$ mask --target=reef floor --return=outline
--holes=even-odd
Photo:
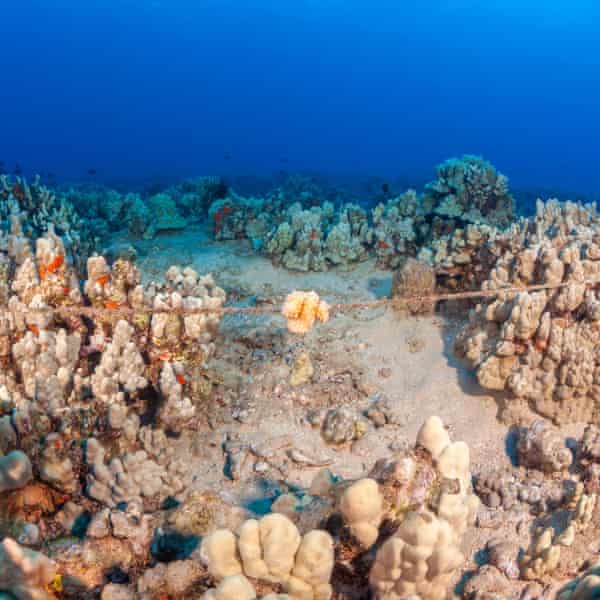
[[[207,369],[215,371],[224,384],[207,410],[207,429],[184,433],[176,443],[178,456],[189,463],[198,490],[212,489],[229,502],[260,513],[267,512],[278,495],[297,488],[308,488],[317,471],[325,466],[341,478],[360,478],[375,462],[414,440],[421,425],[431,414],[441,416],[453,439],[465,441],[470,447],[472,473],[485,474],[515,464],[514,423],[530,424],[536,417],[521,406],[518,413],[503,421],[502,401],[479,386],[474,375],[453,356],[452,347],[456,332],[466,321],[468,307],[444,304],[434,316],[401,316],[389,307],[340,313],[302,338],[288,333],[280,315],[226,315],[221,322],[219,345]],[[330,303],[367,301],[390,295],[392,273],[377,269],[374,260],[363,262],[350,271],[332,270],[322,273],[291,272],[254,253],[248,242],[214,242],[203,227],[198,227],[135,244],[137,263],[146,281],[160,276],[171,264],[189,265],[202,274],[210,272],[227,293],[229,306],[278,306],[290,290],[313,290]],[[476,569],[480,559],[476,553],[491,539],[510,540],[520,523],[504,518],[491,527],[472,529],[465,550],[468,561],[457,577]],[[322,434],[324,417],[328,409],[343,409],[344,419],[360,424],[366,413],[371,419],[363,434],[342,444],[327,443]],[[559,428],[565,438],[582,436],[583,425],[569,425]],[[338,422],[335,434],[352,428],[352,424]],[[301,373],[308,360],[312,374]]]

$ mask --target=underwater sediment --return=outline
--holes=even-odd
[[[149,194],[75,185],[53,189],[20,177],[0,176],[0,535],[0,592],[19,600],[51,598],[269,600],[504,598],[595,598],[600,591],[598,561],[600,459],[598,342],[600,261],[600,219],[594,205],[540,199],[534,216],[520,217],[506,177],[481,157],[468,156],[444,162],[421,193],[412,190],[380,199],[371,207],[326,192],[298,176],[260,197],[243,196],[217,177],[196,178]],[[457,311],[452,300],[437,304],[434,295],[464,293]]]

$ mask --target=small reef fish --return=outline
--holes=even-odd
[[[64,263],[64,256],[63,254],[59,254],[47,265],[46,266],[46,273],[53,273],[59,269]]]
[[[110,310],[115,310],[119,308],[120,306],[119,302],[118,302],[114,300],[106,300],[104,303],[105,308],[109,309]]]
[[[95,176],[97,174],[97,170],[93,168],[89,168],[87,172],[89,176]]]
[[[39,275],[42,281],[47,275],[56,272],[64,263],[64,254],[58,254],[48,265],[41,265],[39,268]]]

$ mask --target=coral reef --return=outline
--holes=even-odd
[[[535,217],[515,221],[506,179],[480,158],[464,157],[443,164],[423,194],[385,195],[371,213],[310,179],[292,178],[262,197],[240,196],[217,178],[201,178],[132,195],[94,185],[57,194],[4,177],[0,199],[0,429],[0,595],[18,598],[133,600],[200,599],[326,600],[479,599],[595,597],[599,575],[592,565],[598,550],[600,471],[596,346],[600,246],[596,208],[554,201],[538,204]],[[400,372],[424,356],[412,356],[403,343],[429,351],[438,341],[435,325],[445,317],[400,320],[386,312],[393,350],[386,353],[376,337],[354,343],[372,324],[349,314],[305,336],[337,311],[314,292],[292,291],[280,310],[289,331],[270,321],[271,305],[293,287],[292,277],[305,277],[309,289],[325,276],[278,273],[282,280],[236,286],[249,243],[235,242],[235,260],[210,243],[206,253],[242,312],[224,309],[225,293],[210,275],[174,265],[160,278],[166,262],[147,253],[167,240],[143,241],[160,232],[204,220],[217,240],[249,240],[254,249],[291,271],[344,270],[368,258],[371,262],[352,273],[328,274],[326,280],[353,279],[339,291],[332,285],[323,294],[362,306],[367,286],[351,295],[357,280],[375,264],[393,269],[392,292],[397,307],[412,314],[431,314],[436,287],[493,290],[473,310],[456,341],[457,352],[475,371],[482,386],[504,393],[500,403],[517,424],[511,431],[498,424],[506,448],[471,433],[480,423],[462,412],[458,393],[425,383],[420,389]],[[113,259],[91,253],[83,265],[58,218],[80,227],[67,207],[79,197],[86,223],[111,234]],[[404,437],[429,409],[428,397],[451,417],[449,428],[437,417],[426,418],[412,446]],[[532,283],[557,287],[516,293],[507,289]],[[408,328],[424,322],[432,328],[430,338]],[[442,344],[457,327],[449,318]],[[530,408],[554,420],[555,424],[531,416]],[[139,269],[124,256],[139,254]],[[463,435],[472,445],[451,440]],[[573,421],[587,424],[560,428]]]
[[[98,246],[101,240],[96,231],[77,211],[74,205],[65,197],[56,193],[42,184],[38,176],[31,184],[21,177],[12,178],[6,175],[0,175],[0,221],[12,223],[13,233],[17,233],[14,228],[19,227],[19,233],[30,239],[35,239],[51,231],[56,233],[62,237],[68,253],[79,269],[83,266],[87,258]]]
[[[593,289],[588,289],[586,284],[597,282],[600,273],[595,230],[591,226],[598,218],[593,208],[551,201],[546,204],[539,203],[536,218],[525,225],[520,251],[508,251],[501,256],[483,285],[483,289],[500,290],[505,287],[541,284],[558,287],[538,291],[500,294],[479,304],[471,313],[469,323],[456,339],[456,351],[476,372],[479,383],[485,388],[508,391],[532,405],[538,412],[559,422],[596,420],[598,408],[595,378],[597,301]]]
[[[475,245],[487,232],[506,227],[514,220],[514,203],[509,191],[506,177],[498,173],[491,164],[478,157],[466,156],[443,163],[437,169],[437,179],[426,186],[424,194],[420,197],[413,189],[378,204],[370,215],[358,204],[327,201],[322,190],[309,187],[311,191],[281,188],[262,198],[245,198],[231,191],[214,202],[209,209],[209,219],[216,240],[249,238],[254,249],[270,257],[275,264],[295,271],[324,271],[332,267],[347,268],[374,255],[379,265],[385,268],[397,268],[405,258],[421,254],[424,261],[439,264],[443,259],[448,269],[454,259],[455,247],[444,250],[445,245],[458,246],[460,241],[452,237],[468,231],[469,243]],[[486,233],[474,241],[474,232],[481,230]],[[314,202],[319,195],[322,201]]]
[[[229,192],[228,186],[221,177],[213,176],[204,176],[186,180],[175,186],[170,187],[167,191],[170,195],[174,197],[178,208],[184,217],[188,217],[200,219],[205,217],[211,204],[217,200],[226,197]]]

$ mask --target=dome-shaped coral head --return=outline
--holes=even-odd
[[[329,318],[329,306],[325,301],[321,300],[316,292],[292,291],[286,298],[282,308],[282,313],[287,321],[287,327],[290,332],[303,335],[311,330],[316,320],[323,322],[327,322]]]

